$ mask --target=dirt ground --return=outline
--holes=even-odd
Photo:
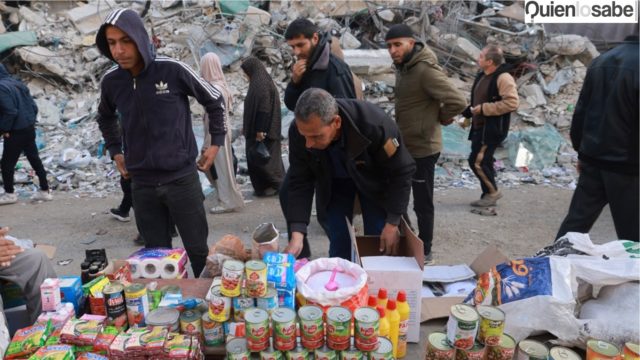
[[[502,189],[505,195],[497,208],[498,215],[491,217],[470,214],[468,203],[477,198],[480,190],[454,189],[435,192],[436,208],[434,258],[438,264],[468,263],[489,244],[494,243],[510,258],[529,256],[551,242],[567,210],[572,194],[571,190],[535,185],[527,185],[511,189]],[[46,203],[31,203],[23,201],[17,204],[0,207],[0,224],[12,227],[11,234],[21,239],[28,238],[37,243],[48,243],[58,247],[53,263],[58,275],[78,274],[85,249],[105,248],[110,259],[123,259],[137,249],[132,240],[136,232],[134,222],[122,223],[110,217],[108,209],[118,204],[120,199],[116,194],[106,198],[92,198],[56,192],[54,201]],[[210,245],[227,233],[237,234],[249,247],[251,231],[261,222],[274,222],[279,229],[285,229],[277,197],[267,198],[253,198],[247,194],[246,199],[251,200],[241,212],[215,215],[207,214],[210,230],[208,241]],[[406,359],[424,359],[427,335],[434,331],[443,331],[446,319],[437,319],[421,324],[419,344],[409,344]],[[616,238],[609,210],[605,210],[591,232],[594,242],[601,243]],[[313,257],[327,256],[328,240],[322,234],[319,226],[313,218],[309,229]],[[281,236],[281,249],[286,245],[286,236]],[[212,200],[208,199],[204,202],[208,209],[212,204]],[[178,237],[174,242],[174,246],[181,246],[181,241]],[[73,260],[65,266],[58,263],[65,260]]]

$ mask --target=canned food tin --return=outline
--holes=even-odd
[[[224,330],[223,323],[211,320],[208,312],[206,312],[201,315],[204,341],[205,346],[218,346],[224,344]]]
[[[354,314],[355,324],[355,347],[359,350],[365,352],[373,351],[377,348],[378,344],[379,319],[380,315],[376,309],[369,307],[362,307],[355,310]]]
[[[441,332],[433,332],[428,336],[427,347],[427,353],[426,360],[453,360],[455,357],[455,350],[448,342],[446,334]]]
[[[252,297],[262,297],[266,295],[267,289],[267,266],[263,261],[259,260],[250,260],[245,263],[246,288],[247,296]]]
[[[451,307],[450,314],[447,324],[447,338],[449,342],[454,348],[461,349],[472,349],[478,330],[478,314],[474,308],[468,305],[460,304],[456,304]]]
[[[581,360],[582,358],[576,353],[572,350],[565,347],[557,346],[549,349],[549,360]]]
[[[244,271],[244,265],[242,262],[235,260],[226,260],[223,265],[222,272],[221,294],[228,297],[236,297],[241,295],[242,276]]]
[[[244,323],[245,321],[245,329],[248,349],[252,352],[257,352],[265,350],[269,347],[269,315],[265,310],[256,308],[246,309]]]
[[[520,342],[517,347],[518,349],[517,360],[545,360],[548,358],[549,352],[548,348],[543,344],[537,341],[525,339]]]
[[[114,326],[121,330],[126,330],[128,326],[127,317],[126,306],[124,292],[124,288],[122,284],[114,282],[105,286],[102,291],[105,303],[106,315],[106,324]]]
[[[142,327],[146,325],[145,318],[149,311],[149,303],[146,286],[143,284],[135,283],[125,287],[125,296],[128,322],[130,326]]]
[[[298,346],[294,349],[290,350],[286,352],[285,357],[288,360],[309,360],[309,354],[308,350],[301,346]]]
[[[514,339],[510,336],[506,334],[503,334],[498,345],[494,346],[487,347],[486,351],[487,355],[487,360],[512,360],[515,352],[516,343]]]
[[[180,329],[183,334],[193,335],[202,333],[202,316],[200,312],[196,310],[186,310],[181,313],[179,320],[180,322]]]
[[[251,355],[249,349],[248,351],[247,343],[246,339],[242,338],[234,338],[227,343],[226,348],[227,356],[227,360],[251,360]]]
[[[265,296],[256,298],[256,303],[257,307],[265,310],[271,314],[278,306],[278,294],[276,289],[272,287],[268,287]]]
[[[231,299],[221,294],[221,286],[214,286],[211,290],[211,295],[209,303],[209,316],[213,321],[222,322],[228,321],[230,317],[231,307]]]
[[[301,306],[298,311],[298,315],[300,323],[301,341],[303,347],[309,350],[318,349],[324,345],[324,335],[323,312],[320,307],[312,305]]]
[[[623,359],[626,360],[640,360],[640,345],[635,343],[627,342],[624,347],[623,352]]]
[[[372,351],[369,355],[369,360],[394,360],[393,353],[393,347],[392,343],[388,338],[384,337],[378,337],[378,346],[376,350]],[[446,336],[442,333],[443,337],[443,340],[446,344]],[[451,360],[454,358],[452,357],[448,358],[445,360]],[[430,359],[427,354],[427,360]]]
[[[255,307],[253,298],[242,296],[232,298],[233,309],[234,319],[237,322],[244,322],[245,311]]]
[[[481,305],[477,307],[477,311],[480,317],[480,323],[478,335],[478,340],[479,342],[488,346],[494,346],[498,344],[504,331],[505,315],[503,311],[493,306],[485,306]]]
[[[347,308],[338,306],[328,308],[326,315],[326,338],[328,347],[334,350],[349,350],[351,333],[350,331],[351,319],[352,318],[351,313]]]
[[[270,342],[270,346],[266,349],[260,352],[260,360],[284,360],[285,358],[284,354],[280,351],[274,349],[271,343]]]
[[[484,358],[485,350],[485,345],[476,342],[472,348],[467,350],[461,349],[456,349],[455,354],[455,360],[481,360]]]
[[[321,348],[315,350],[314,352],[315,360],[338,360],[338,355],[337,351],[329,348],[326,345]]]
[[[617,359],[620,354],[618,347],[608,342],[594,339],[587,341],[587,360],[600,360]]]
[[[276,350],[286,351],[293,350],[296,346],[296,315],[295,311],[289,308],[278,308],[271,315],[273,323],[274,346]]]
[[[156,326],[168,328],[172,332],[179,332],[179,323],[178,319],[180,314],[178,310],[174,308],[158,308],[154,310],[149,312],[147,316],[146,321],[147,326]]]
[[[351,349],[344,350],[340,352],[340,360],[362,360],[364,359],[362,351],[361,351],[354,347],[349,348]]]

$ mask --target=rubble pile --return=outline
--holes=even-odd
[[[542,26],[524,24],[524,10],[518,2],[481,0],[475,1],[315,1],[179,0],[143,1],[91,0],[87,2],[67,1],[31,1],[16,8],[0,1],[0,49],[3,63],[27,84],[38,105],[38,143],[45,166],[51,176],[53,189],[100,197],[119,189],[117,172],[104,152],[104,145],[95,119],[99,97],[100,78],[112,64],[95,48],[95,33],[108,13],[118,7],[132,8],[142,14],[158,53],[179,59],[199,71],[199,58],[208,51],[218,54],[227,70],[227,80],[234,95],[231,121],[235,149],[240,161],[239,181],[250,192],[245,170],[244,141],[241,135],[243,99],[249,85],[240,68],[241,60],[250,54],[262,59],[281,91],[285,89],[293,56],[282,35],[290,21],[300,16],[308,17],[324,31],[330,31],[342,49],[345,61],[362,80],[366,99],[380,105],[393,116],[394,69],[383,40],[388,28],[399,21],[410,25],[419,38],[433,49],[454,84],[468,95],[477,69],[475,61],[482,47],[489,43],[499,44],[504,50],[506,61],[513,65],[521,99],[519,109],[512,114],[511,134],[496,156],[500,182],[505,187],[528,183],[575,187],[575,153],[566,139],[573,111],[588,64],[600,53],[588,39],[578,35],[548,35]],[[461,120],[443,130],[445,147],[437,170],[437,187],[477,187],[477,183],[466,162],[470,147]],[[28,184],[22,191],[32,188],[34,179],[26,161],[20,161],[16,182]],[[196,134],[202,137],[202,108],[195,102],[192,107]],[[283,137],[294,115],[283,107]]]

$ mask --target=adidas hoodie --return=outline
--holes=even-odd
[[[96,35],[96,45],[103,55],[114,61],[106,39],[106,28],[113,25],[126,33],[135,42],[144,62],[144,69],[136,76],[116,65],[107,71],[101,80],[101,94],[97,120],[111,157],[124,151],[126,167],[135,182],[142,185],[162,185],[183,177],[196,170],[197,145],[193,131],[188,96],[194,96],[210,117],[210,131],[213,145],[223,145],[226,131],[224,119],[224,103],[221,93],[185,64],[169,57],[156,56],[143,22],[137,13],[128,9],[117,9],[108,16]]]

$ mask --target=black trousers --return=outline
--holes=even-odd
[[[138,184],[134,179],[132,185],[133,205],[137,226],[145,242],[145,247],[149,248],[156,247],[172,247],[171,230],[173,221],[177,227],[193,269],[194,276],[198,277],[204,268],[208,251],[207,241],[208,233],[208,227],[203,203],[204,198],[197,172],[194,172],[170,183],[157,186],[149,186]]]
[[[40,186],[41,190],[45,191],[49,190],[48,182],[46,176],[46,172],[39,156],[36,144],[36,134],[35,127],[33,126],[27,128],[18,130],[12,130],[9,137],[4,137],[4,148],[2,157],[0,161],[0,164],[5,193],[14,193],[14,179],[15,167],[21,154],[24,153],[39,179]]]
[[[120,184],[123,195],[121,203],[119,209],[124,212],[128,213],[132,207],[133,202],[132,201],[131,178],[127,179],[121,176],[120,179]]]
[[[626,240],[639,241],[639,224],[640,220],[639,203],[639,184],[638,175],[629,175],[607,171],[581,161],[581,170],[577,186],[574,192],[567,215],[562,223],[556,236],[556,240],[568,232],[588,233],[599,216],[605,205],[609,205],[618,239]]]
[[[414,209],[418,223],[419,236],[424,244],[424,254],[428,255],[431,251],[434,227],[434,205],[433,201],[434,183],[434,178],[435,166],[440,155],[439,153],[422,158],[414,158],[416,165],[416,171],[413,176],[412,181],[412,185]]]
[[[499,144],[483,144],[481,137],[481,130],[473,130],[472,139],[471,152],[468,159],[469,165],[475,175],[479,179],[482,191],[482,196],[488,193],[493,193],[497,191],[497,185],[495,181],[496,173],[494,167],[494,153]]]

